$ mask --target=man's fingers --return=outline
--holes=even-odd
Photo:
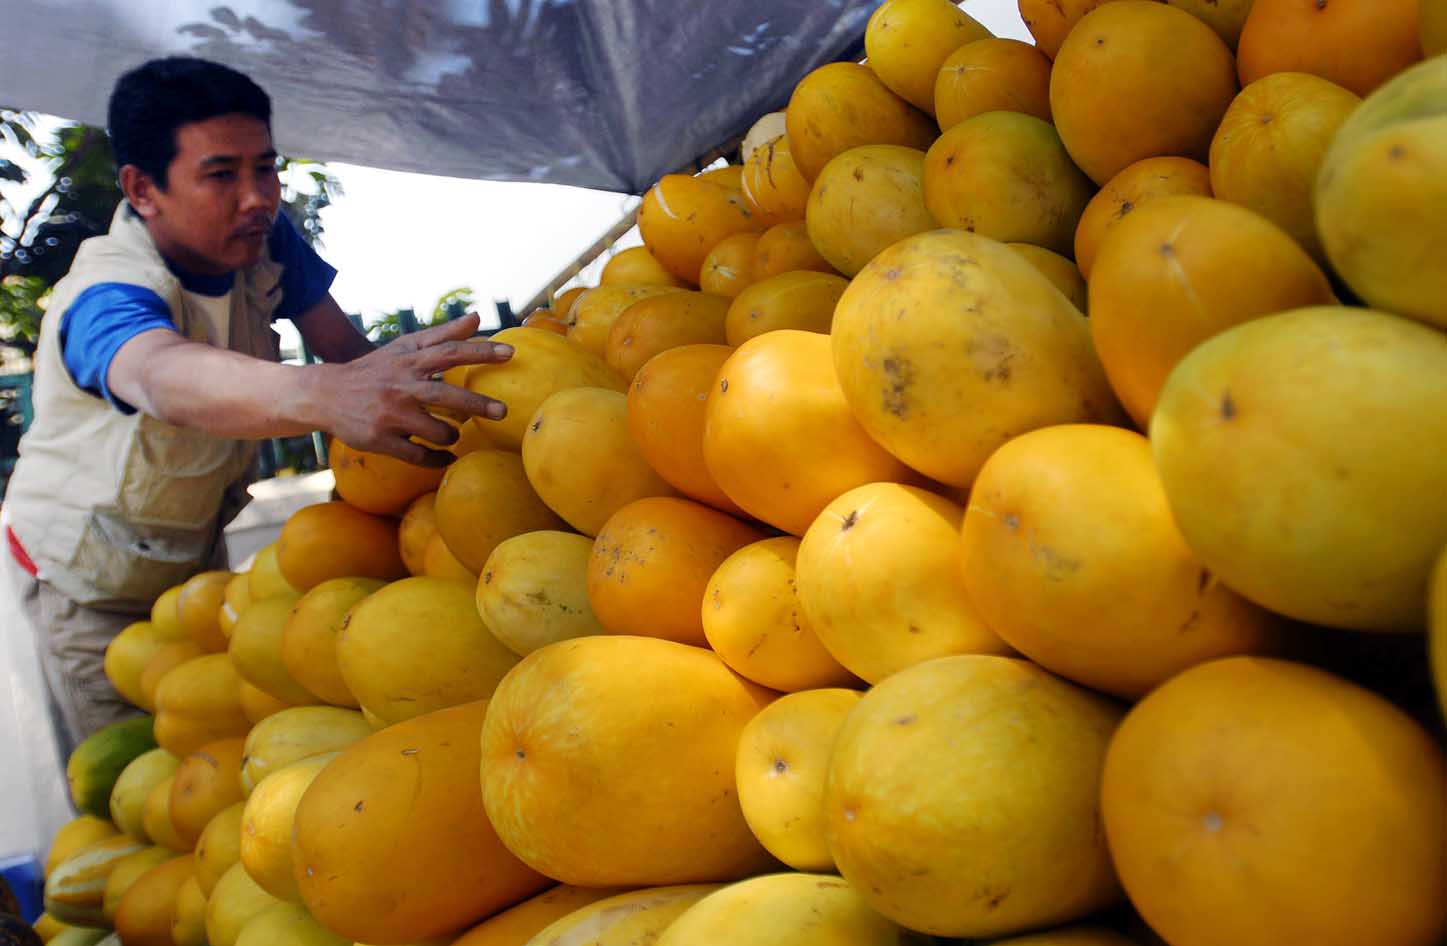
[[[402,437],[390,437],[374,445],[373,451],[386,454],[416,466],[438,468],[446,466],[456,458],[449,452],[432,449]]]
[[[499,420],[506,416],[507,408],[502,402],[453,385],[437,382],[428,382],[421,393],[421,400],[428,405],[455,410],[474,416],[481,416],[491,420]]]
[[[466,315],[454,320],[404,335],[390,343],[403,352],[418,351],[444,342],[468,339],[476,333],[480,324],[480,317],[474,313]]]
[[[464,365],[493,364],[506,361],[512,357],[513,349],[510,345],[481,340],[460,341],[451,339],[419,350],[414,357],[420,373],[426,376],[438,374],[451,368]]]

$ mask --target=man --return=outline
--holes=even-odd
[[[429,404],[496,419],[505,414],[504,405],[435,379],[450,366],[508,359],[509,346],[468,340],[478,327],[475,315],[405,337],[377,350],[354,328],[327,291],[336,273],[309,248],[283,214],[270,124],[270,100],[249,78],[224,66],[188,57],[152,61],[121,77],[110,100],[108,123],[124,198],[107,235],[84,242],[67,276],[55,288],[35,356],[34,423],[23,440],[5,504],[8,569],[38,640],[45,678],[71,743],[131,712],[103,675],[105,645],[166,588],[223,561],[222,529],[244,503],[258,439],[324,430],[359,448],[435,466],[451,457],[411,442],[413,436],[444,446],[456,440],[453,428],[426,412]],[[289,317],[324,365],[283,366],[270,322]]]

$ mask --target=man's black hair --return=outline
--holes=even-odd
[[[108,130],[118,168],[131,163],[150,176],[163,190],[167,185],[167,170],[177,153],[177,131],[181,126],[228,114],[242,114],[254,117],[270,128],[271,102],[266,93],[249,77],[220,63],[189,57],[170,57],[150,61],[124,74],[117,82],[108,105]]]

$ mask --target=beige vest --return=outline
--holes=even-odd
[[[217,298],[187,292],[166,266],[142,222],[121,203],[107,235],[84,241],[67,276],[54,289],[35,354],[34,421],[19,445],[20,457],[4,497],[8,521],[45,581],[81,604],[113,610],[145,612],[158,594],[202,569],[209,561],[222,529],[247,501],[245,487],[252,477],[256,445],[174,426],[139,412],[127,415],[75,385],[63,363],[59,342],[60,315],[89,287],[106,282],[122,282],[152,289],[163,299],[180,334],[190,339],[273,361],[279,358],[278,339],[269,321],[281,298],[281,266],[264,255],[261,262],[237,272],[232,290]]]

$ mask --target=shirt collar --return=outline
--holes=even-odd
[[[165,263],[170,272],[176,276],[185,291],[211,297],[225,296],[233,287],[235,280],[235,271],[219,275],[205,275],[188,272],[169,259],[163,257]]]

